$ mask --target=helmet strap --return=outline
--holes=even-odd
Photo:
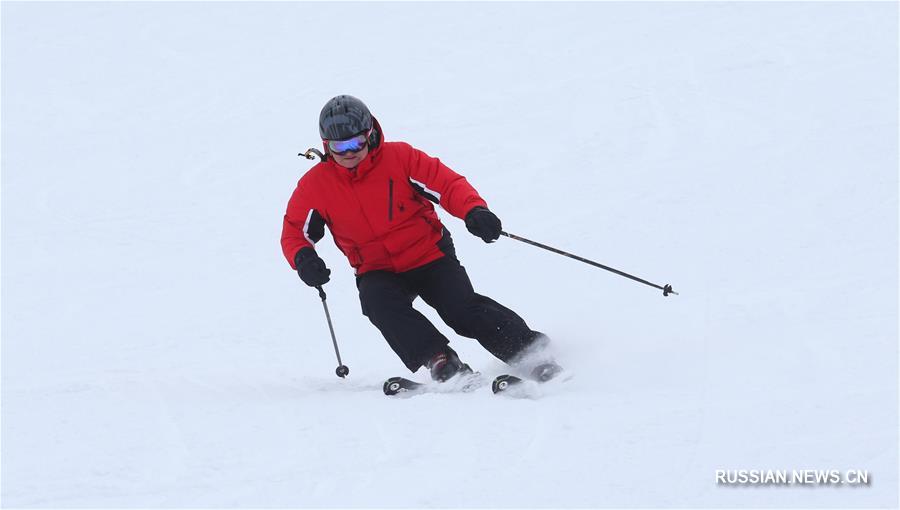
[[[369,150],[373,150],[377,148],[380,144],[381,139],[380,134],[377,129],[373,126],[368,138],[367,143],[369,147]]]

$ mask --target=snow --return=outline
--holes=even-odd
[[[2,505],[15,507],[897,507],[898,493],[898,5],[894,3],[174,3],[2,3]],[[317,247],[333,271],[327,298],[349,377],[340,381],[321,302],[287,267],[278,242],[284,208],[297,179],[312,165],[295,154],[318,144],[315,120],[323,103],[340,92],[366,100],[391,140],[409,141],[467,176],[502,219],[506,230],[676,288],[678,297],[506,238],[488,246],[466,232],[462,222],[441,211],[477,289],[519,312],[535,328],[550,334],[572,380],[542,388],[533,398],[507,400],[483,391],[388,400],[379,389],[386,376],[409,374],[361,313],[351,270],[328,236]],[[865,487],[725,487],[714,484],[716,469],[862,469],[872,475]],[[437,322],[465,361],[492,377],[505,369],[476,344]]]

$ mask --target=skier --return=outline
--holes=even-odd
[[[467,230],[487,243],[495,242],[501,234],[501,222],[466,179],[435,159],[403,142],[385,142],[381,127],[363,102],[347,94],[331,98],[320,112],[319,129],[326,156],[300,179],[287,207],[281,240],[284,255],[305,284],[315,288],[329,282],[330,271],[313,246],[323,237],[326,224],[336,244],[355,271],[362,313],[371,321],[409,370],[415,372],[424,365],[434,380],[443,382],[458,374],[471,372],[432,323],[411,305],[420,296],[459,335],[477,340],[489,352],[510,365],[518,362],[526,351],[544,349],[548,337],[529,328],[519,315],[490,298],[476,293],[456,255],[450,232],[442,225],[430,200],[438,203],[450,214],[464,220]],[[549,362],[534,365],[541,380],[553,375],[560,368]]]

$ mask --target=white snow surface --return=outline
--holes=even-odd
[[[2,506],[15,507],[897,507],[898,491],[898,3],[878,3],[40,3],[2,3]],[[321,302],[287,265],[278,245],[284,208],[298,178],[312,165],[296,153],[319,145],[316,120],[324,101],[345,92],[366,100],[391,140],[407,140],[469,178],[511,232],[674,287],[676,296],[506,238],[488,246],[467,233],[462,222],[441,210],[476,289],[518,311],[531,326],[549,334],[572,379],[544,387],[525,399],[498,398],[488,390],[390,399],[380,393],[384,378],[409,374],[360,311],[352,270],[327,235],[317,248],[334,272],[325,289],[349,378],[340,380]],[[715,484],[715,469],[868,469],[873,482],[865,487],[722,487]],[[474,341],[458,337],[419,302],[466,361],[490,377],[506,370]]]

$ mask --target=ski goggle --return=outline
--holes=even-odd
[[[366,147],[369,134],[372,131],[368,131],[346,140],[327,140],[326,143],[329,150],[334,154],[339,155],[343,155],[350,152],[358,152]]]

